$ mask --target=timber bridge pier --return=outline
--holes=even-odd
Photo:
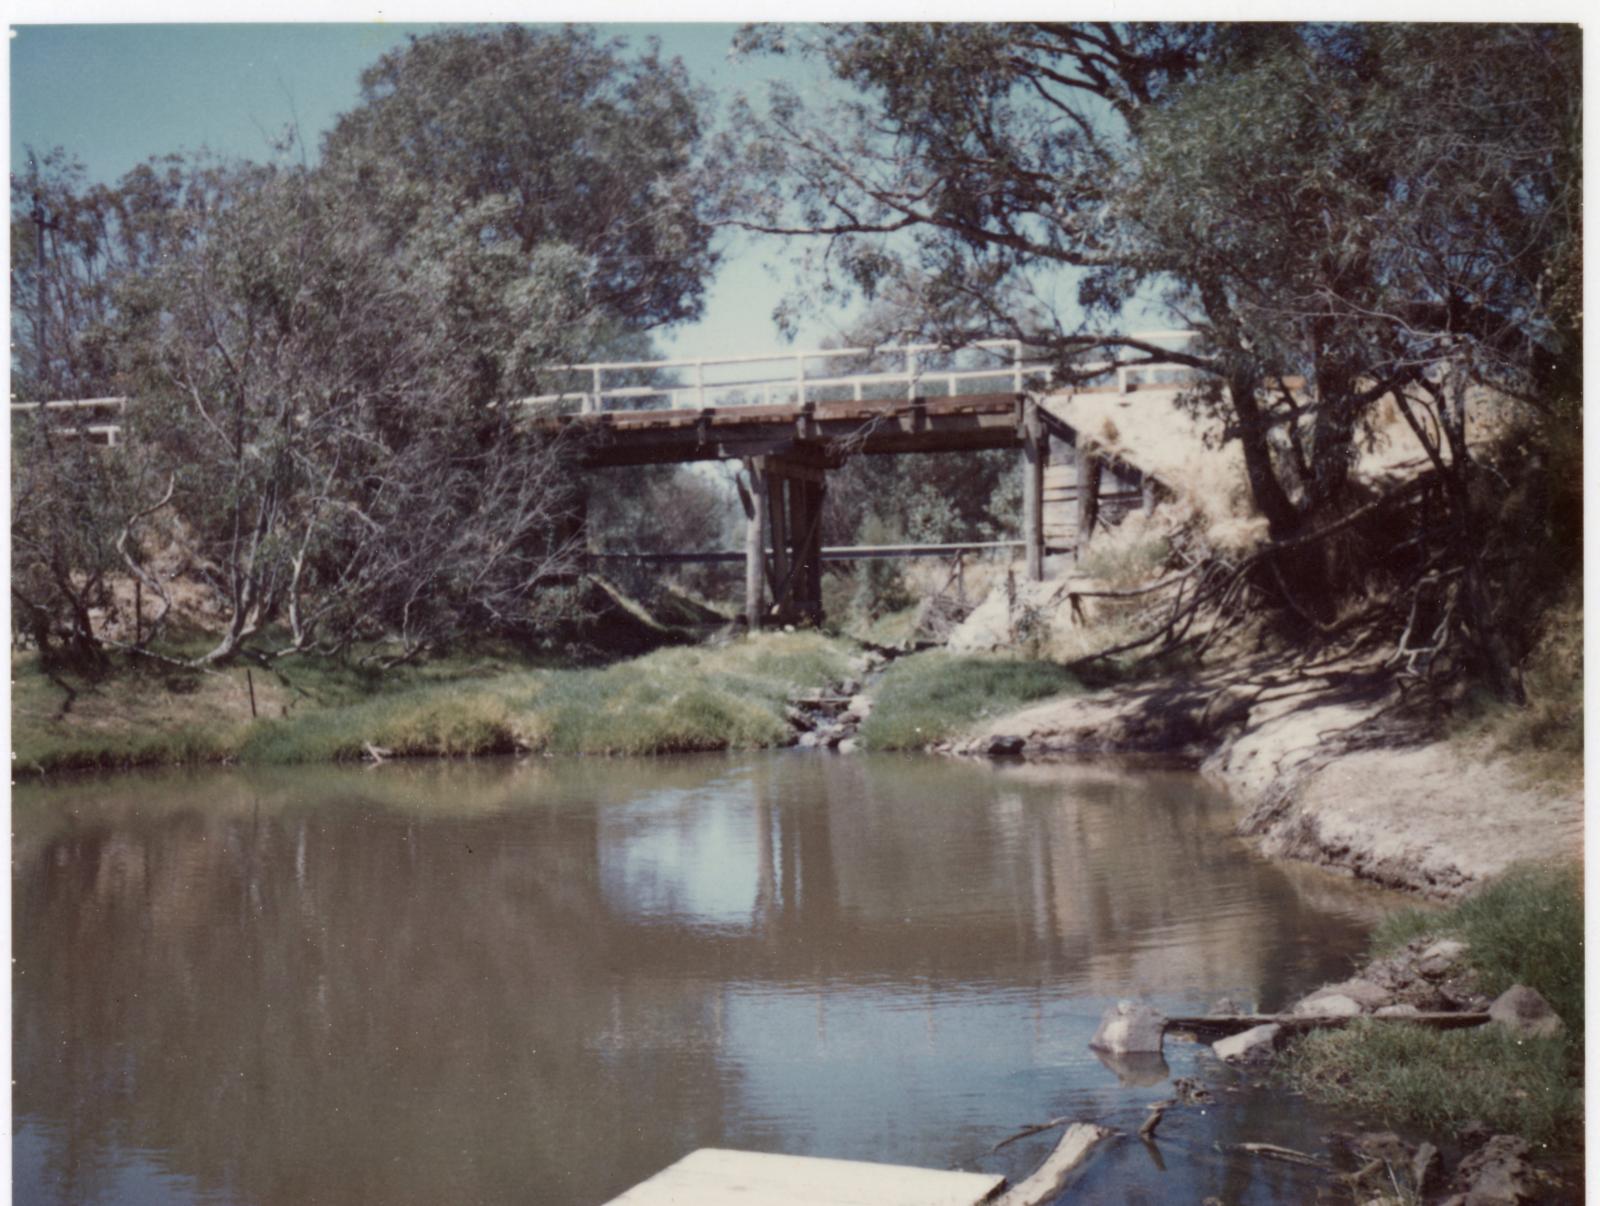
[[[1184,378],[1183,370],[1108,360],[1083,367],[1070,389],[1057,390],[1052,365],[1029,357],[1026,344],[1003,339],[951,350],[931,345],[828,349],[753,356],[557,365],[547,375],[566,389],[514,401],[539,429],[582,432],[580,465],[595,472],[641,465],[737,460],[745,471],[739,486],[747,522],[743,550],[676,550],[623,554],[590,549],[588,556],[658,563],[745,562],[744,614],[749,625],[822,620],[821,563],[881,557],[952,556],[1020,547],[1029,579],[1043,579],[1047,555],[1075,552],[1089,541],[1102,512],[1152,507],[1166,486],[1147,470],[1098,448],[1062,416],[1060,402],[1077,394],[1175,390]],[[1017,538],[977,544],[822,547],[820,523],[828,473],[851,456],[1018,450],[1023,502]],[[27,415],[71,419],[78,434],[115,447],[119,441],[125,397],[11,404],[13,422]],[[1138,332],[1141,342],[1177,346],[1191,339],[1189,331]]]

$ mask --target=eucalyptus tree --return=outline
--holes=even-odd
[[[843,25],[814,31],[752,28],[742,38],[747,51],[809,56],[846,87],[830,103],[785,87],[740,114],[741,223],[756,230],[818,239],[821,289],[918,299],[921,335],[955,344],[997,334],[1054,351],[1068,380],[1085,353],[1117,346],[1137,361],[1185,364],[1200,375],[1189,401],[1214,410],[1240,445],[1253,498],[1277,542],[1289,543],[1313,611],[1325,619],[1336,604],[1339,568],[1303,544],[1358,506],[1349,472],[1379,404],[1390,399],[1413,423],[1448,486],[1452,566],[1482,580],[1469,539],[1483,517],[1469,506],[1468,386],[1489,385],[1544,415],[1575,422],[1579,380],[1580,64],[1578,32],[1559,27],[1012,24],[985,25]],[[1107,334],[1131,301],[1155,299],[1200,338],[1182,353]],[[1490,607],[1463,608],[1480,637],[1496,624]],[[1496,685],[1508,690],[1507,657],[1486,653]]]
[[[127,513],[145,523],[151,501],[169,502],[168,538],[183,544],[225,623],[203,663],[384,640],[403,657],[470,633],[532,634],[553,611],[574,568],[576,503],[569,442],[533,436],[513,400],[541,391],[540,366],[584,359],[605,347],[636,346],[656,327],[696,315],[714,255],[702,197],[689,185],[702,103],[679,67],[578,31],[544,33],[518,29],[431,34],[384,58],[363,77],[363,102],[338,122],[314,167],[168,161],[107,194],[142,198],[112,225],[145,252],[115,274],[100,323],[110,334],[117,391],[135,395],[129,445],[162,470],[154,496]],[[163,586],[133,549],[130,568],[160,594]]]
[[[383,180],[382,196],[373,197],[377,219],[400,231],[445,222],[530,257],[549,247],[566,247],[582,261],[584,298],[624,329],[644,330],[699,317],[704,287],[718,259],[712,247],[714,198],[696,169],[708,96],[693,86],[679,60],[663,61],[654,43],[630,58],[621,40],[603,41],[590,29],[539,30],[510,26],[495,30],[447,31],[415,38],[362,73],[362,102],[335,125],[322,148],[330,170]]]
[[[1276,537],[1288,537],[1344,502],[1347,469],[1359,423],[1397,378],[1454,359],[1468,341],[1501,383],[1520,373],[1530,396],[1572,355],[1578,178],[1576,33],[1551,28],[1120,25],[858,25],[802,32],[756,27],[743,36],[746,50],[810,56],[850,89],[819,111],[794,88],[776,87],[764,109],[742,109],[740,222],[755,230],[825,239],[822,287],[915,296],[924,315],[923,334],[957,343],[988,335],[1020,337],[1070,360],[1105,345],[1195,368],[1229,390],[1230,434],[1241,440],[1253,492]],[[1203,336],[1191,355],[1092,333],[1142,291],[1160,293],[1172,316]],[[1311,434],[1303,481],[1281,477],[1271,432],[1293,418]],[[1296,413],[1271,381],[1298,373],[1309,379]],[[1392,342],[1422,321],[1427,334],[1398,355]]]

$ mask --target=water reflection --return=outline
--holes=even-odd
[[[946,1166],[972,1157],[1026,1120],[1131,1109],[1159,1093],[1159,1076],[1120,1077],[1094,1060],[1085,1044],[1106,1001],[1134,994],[1193,1009],[1224,993],[1272,1006],[1348,964],[1373,900],[1266,866],[1228,836],[1229,813],[1188,775],[991,769],[908,758],[836,758],[787,754],[736,760],[570,761],[126,777],[15,793],[14,810],[16,1169],[18,1202],[600,1202],[697,1146],[719,1145]],[[1227,1169],[1228,1200],[1280,1200],[1269,1178]],[[1022,1144],[1005,1158],[1024,1166],[1035,1154]]]

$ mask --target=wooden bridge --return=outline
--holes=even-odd
[[[1104,502],[1110,507],[1153,506],[1161,484],[1135,465],[1080,448],[1079,434],[1050,408],[1055,369],[1017,341],[983,341],[958,350],[924,345],[799,351],[766,356],[595,363],[551,367],[543,376],[568,388],[512,402],[536,428],[581,434],[579,460],[588,470],[737,459],[747,470],[739,488],[747,519],[744,550],[663,551],[654,560],[746,562],[745,615],[749,624],[822,619],[821,570],[823,560],[930,555],[933,547],[893,546],[865,549],[821,547],[821,517],[827,474],[853,455],[895,455],[1017,449],[1023,490],[1022,525],[1018,540],[937,548],[938,555],[1021,546],[1028,578],[1042,579],[1047,554],[1074,552],[1090,539]],[[75,419],[78,433],[114,447],[119,441],[125,397],[12,404],[13,417],[49,415]],[[1106,361],[1075,370],[1072,392],[1127,393],[1152,386],[1174,388],[1182,371]],[[1147,343],[1186,343],[1189,332],[1141,332],[1136,337]]]
[[[852,456],[1017,449],[1023,489],[1022,532],[1006,546],[1022,548],[1028,577],[1042,579],[1046,554],[1076,551],[1093,533],[1102,500],[1116,506],[1153,505],[1160,484],[1135,466],[1078,450],[1078,433],[1048,407],[1055,369],[1030,357],[1019,341],[987,341],[954,351],[930,345],[833,349],[772,356],[569,365],[551,371],[574,380],[573,389],[520,400],[541,427],[582,432],[582,462],[593,468],[738,459],[747,469],[739,488],[747,519],[745,550],[661,553],[660,561],[745,561],[745,615],[752,628],[770,620],[822,619],[821,567],[824,560],[927,555],[914,545],[872,549],[822,548],[820,524],[827,473]],[[1142,370],[1110,361],[1089,366],[1073,390],[1125,393],[1148,384],[1172,385],[1171,370]],[[1141,333],[1142,340],[1186,340],[1188,332]],[[993,541],[981,546],[939,546],[944,554],[999,546]],[[779,375],[754,367],[776,362],[783,368]],[[1112,479],[1109,499],[1101,487],[1108,470]],[[847,362],[844,373],[827,371],[839,359]]]

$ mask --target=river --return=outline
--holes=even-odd
[[[1296,1098],[1240,1085],[1194,1044],[1169,1041],[1167,1068],[1113,1068],[1086,1047],[1103,1008],[1120,997],[1143,997],[1170,1012],[1202,1012],[1220,996],[1270,1009],[1348,970],[1373,919],[1394,901],[1316,870],[1269,863],[1231,835],[1231,806],[1188,772],[1091,766],[981,765],[925,758],[784,753],[686,758],[537,760],[125,775],[14,789],[14,1190],[17,1203],[600,1203],[699,1146],[718,1146],[1024,1174],[1050,1149],[1050,1133],[983,1155],[1021,1126],[1068,1114],[1134,1128],[1176,1075],[1206,1075],[1220,1091],[1216,1105],[1169,1112],[1153,1150],[1127,1138],[1093,1160],[1073,1201],[1297,1202],[1310,1192],[1298,1169],[1224,1156],[1213,1146],[1246,1139],[1307,1144],[1327,1122]]]

